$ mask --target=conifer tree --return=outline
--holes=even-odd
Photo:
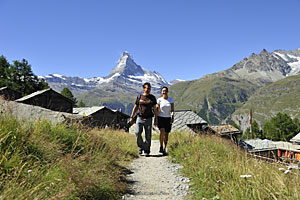
[[[62,95],[70,99],[74,102],[74,105],[76,105],[78,101],[77,100],[73,95],[71,91],[66,87],[61,91],[61,93]]]

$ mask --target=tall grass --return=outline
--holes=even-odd
[[[300,192],[299,188],[300,182],[299,176],[293,173],[285,174],[279,170],[279,166],[254,159],[249,157],[231,142],[218,137],[201,135],[197,136],[193,136],[187,133],[176,133],[171,135],[169,145],[169,154],[174,161],[181,163],[184,167],[182,170],[183,174],[191,178],[192,199],[244,199],[300,199]],[[241,178],[240,175],[252,175],[248,178]]]
[[[46,121],[34,122],[29,122],[19,121],[11,117],[4,116],[0,116],[0,193],[1,199],[111,199],[119,199],[122,194],[126,191],[127,187],[125,180],[126,163],[136,157],[137,157],[135,141],[135,137],[123,132],[108,130],[86,130],[81,127],[69,127],[63,124],[57,125],[53,125]]]

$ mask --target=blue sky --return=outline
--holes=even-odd
[[[0,55],[4,55],[9,61],[25,59],[29,61],[35,74],[44,75],[55,73],[70,76],[88,77],[106,76],[116,64],[122,52],[126,50],[133,56],[136,63],[152,71],[158,71],[169,81],[177,78],[187,80],[197,79],[206,74],[220,71],[228,68],[253,52],[258,53],[264,48],[271,52],[277,49],[290,50],[300,48],[300,0],[184,0],[85,0],[0,0],[0,17],[1,21],[0,40]]]

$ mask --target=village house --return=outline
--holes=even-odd
[[[5,100],[9,100],[13,101],[22,97],[21,93],[12,89],[8,87],[4,87],[0,88],[0,96]]]
[[[237,142],[237,136],[242,134],[242,132],[238,129],[228,124],[224,124],[226,125],[222,125],[208,126],[206,130],[208,131],[206,132],[213,134],[229,139],[233,140],[236,144]]]
[[[293,137],[290,141],[293,143],[298,144],[300,145],[300,133],[297,134],[297,135]]]
[[[299,164],[300,160],[300,145],[296,145],[288,142],[281,141],[275,142],[270,140],[264,139],[265,140],[259,139],[252,139],[250,140],[240,141],[240,146],[245,149],[249,153],[263,159],[287,163],[294,163]]]
[[[74,108],[73,111],[74,114],[78,114],[83,116],[83,120],[82,122],[86,125],[93,127],[98,127],[103,128],[108,127],[118,129],[127,129],[127,123],[129,116],[121,112],[116,110],[112,110],[104,106],[95,106],[91,107],[86,107]]]
[[[23,103],[31,105],[38,106],[55,111],[71,113],[73,112],[73,108],[74,102],[70,99],[55,91],[50,88],[43,90],[32,93],[33,94],[28,95],[16,100],[16,102]]]
[[[179,131],[183,131],[188,132],[192,134],[196,134],[204,130],[208,123],[204,120],[198,115],[194,112],[190,110],[179,110],[174,112],[174,121],[172,127],[172,132]]]

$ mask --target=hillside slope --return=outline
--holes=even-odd
[[[298,170],[291,173],[284,173],[277,168],[286,170],[285,166],[274,165],[261,160],[252,158],[248,156],[230,141],[219,137],[208,135],[203,135],[193,136],[187,133],[177,133],[170,137],[169,146],[169,154],[173,161],[179,163],[184,166],[181,171],[183,175],[191,179],[191,197],[188,199],[228,199],[232,200],[249,199],[279,199],[284,200],[299,199],[300,194],[299,185],[299,181]]]
[[[182,82],[170,87],[170,96],[174,97],[176,104],[176,109],[189,109],[193,110],[199,114],[203,119],[207,121],[211,124],[217,124],[225,119],[229,115],[245,103],[250,96],[255,91],[258,86],[248,81],[244,80],[232,79],[225,77],[223,77],[218,74],[213,74],[198,80]]]
[[[136,150],[136,140],[134,136],[122,132],[105,129],[101,130],[94,129],[90,130],[76,126],[61,124],[52,124],[46,121],[40,121],[34,122],[17,120],[7,115],[0,114],[0,121],[1,138],[0,145],[0,175],[1,179],[0,186],[1,199],[16,199],[20,200],[37,199],[118,199],[127,191],[127,183],[124,182],[126,176],[125,172],[126,162],[130,161],[138,156]]]
[[[242,107],[237,110],[232,114],[232,118],[236,123],[241,125],[242,129],[245,129],[248,125],[249,116],[248,118],[250,108],[252,108],[253,118],[255,120],[261,125],[262,125],[267,121],[274,116],[279,112],[286,113],[293,118],[295,117],[300,118],[300,75],[294,75],[286,78],[275,82],[267,86],[263,87],[256,91]]]
[[[192,109],[211,124],[215,124],[225,122],[228,117],[237,109],[241,107],[256,90],[267,85],[292,75],[299,74],[300,70],[300,49],[292,51],[287,51],[277,50],[270,53],[264,49],[258,54],[253,54],[234,65],[229,69],[216,73],[207,75],[200,79],[191,81],[181,82],[171,86],[170,91],[170,96],[173,96],[176,102],[176,109]]]

